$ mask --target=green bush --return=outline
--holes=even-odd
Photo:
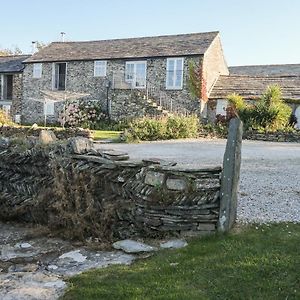
[[[177,116],[173,116],[168,118],[167,117],[166,128],[166,135],[167,139],[192,138],[198,136],[199,126],[199,120],[196,116],[184,117]]]
[[[212,138],[226,138],[228,133],[228,126],[225,125],[221,123],[213,124],[209,124],[211,123],[202,126],[201,131],[202,136]]]
[[[289,123],[292,110],[288,105],[283,102],[281,90],[279,86],[275,85],[267,88],[265,92],[258,101],[254,104],[247,104],[242,97],[236,94],[229,95],[227,98],[230,104],[230,106],[242,120],[246,129],[261,130],[273,132],[272,131],[282,130],[290,126]]]
[[[184,117],[180,116],[169,116],[171,117],[155,118],[148,118],[136,119],[130,122],[128,128],[125,133],[126,138],[127,142],[140,140],[145,141],[164,140],[169,139],[188,138],[197,137],[199,128],[199,119],[195,116]]]

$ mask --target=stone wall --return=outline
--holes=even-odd
[[[45,129],[39,128],[22,127],[8,126],[0,126],[0,136],[3,137],[7,137],[22,138],[30,136],[31,137],[37,137],[41,134],[39,133]],[[58,139],[66,139],[72,137],[80,136],[82,137],[89,138],[91,137],[91,133],[89,130],[83,129],[74,128],[58,129],[54,128],[53,131],[55,135]]]
[[[23,84],[23,76],[20,72],[19,74],[14,74],[13,77],[13,98],[11,110],[11,115],[14,121],[15,118],[15,115],[19,114],[19,116],[22,112],[22,104]]]
[[[189,57],[185,57],[184,62],[183,81],[183,85],[182,89],[176,90],[170,90],[166,89],[166,68],[167,58],[161,58],[147,59],[147,79],[148,83],[154,91],[153,94],[153,100],[159,102],[159,98],[160,96],[158,91],[162,91],[162,97],[168,101],[173,100],[173,109],[180,108],[184,108],[190,113],[198,113],[199,109],[199,103],[191,93],[189,87],[189,62],[193,61],[197,63],[201,60],[202,56],[191,56]],[[112,106],[112,114],[115,119],[120,119],[126,117],[142,117],[148,115],[157,116],[155,115],[160,115],[160,112],[150,106],[143,98],[146,92],[146,89],[137,90],[115,89],[111,92]],[[123,61],[113,70],[124,74],[125,70],[125,61]],[[136,96],[139,92],[141,96]]]
[[[67,69],[66,90],[68,91],[89,94],[83,99],[100,101],[104,110],[106,110],[107,96],[107,83],[113,81],[113,74],[124,74],[126,60],[116,60],[112,61],[107,61],[107,77],[94,77],[94,61],[77,61],[67,62]],[[24,72],[23,114],[23,121],[27,123],[40,122],[44,122],[43,109],[43,103],[34,100],[44,100],[43,96],[40,91],[45,90],[52,90],[52,63],[43,63],[41,78],[33,78],[33,64],[26,64]],[[152,87],[162,90],[166,96],[173,99],[175,105],[185,108],[191,112],[198,111],[198,103],[195,98],[191,95],[188,85],[189,70],[188,69],[189,61],[199,61],[202,56],[195,56],[193,57],[185,57],[184,64],[183,89],[177,90],[166,90],[166,58],[159,58],[147,59],[147,79]],[[118,119],[149,115],[156,115],[160,113],[148,104],[144,99],[145,89],[140,90],[141,94],[138,98],[137,90],[114,89],[109,88],[108,98],[111,102],[112,114],[113,119]],[[58,101],[55,105],[55,115],[47,117],[49,122],[57,120],[58,112],[62,110],[63,103]],[[160,97],[157,94],[156,98]]]
[[[152,160],[138,162],[130,161],[127,155],[113,151],[96,150],[89,147],[89,142],[72,138],[67,144],[62,143],[48,146],[16,143],[12,140],[2,143],[0,167],[0,220],[17,220],[45,224],[53,229],[60,230],[68,237],[82,238],[90,236],[95,236],[104,240],[111,240],[136,236],[147,237],[186,234],[204,234],[216,231],[218,221],[220,202],[220,181],[221,167],[197,169],[183,169],[164,162]]]
[[[267,141],[274,142],[295,142],[300,143],[300,130],[293,132],[284,132],[264,133],[260,133],[252,131],[246,131],[244,134],[243,138],[249,140]]]
[[[203,63],[204,77],[206,81],[206,87],[208,94],[220,75],[228,75],[229,73],[227,65],[224,57],[220,36],[218,35],[214,40],[207,51],[204,56]]]

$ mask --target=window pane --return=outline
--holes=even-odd
[[[167,66],[167,70],[172,71],[174,70],[175,66],[175,61],[173,59],[169,59],[168,62]]]
[[[132,63],[126,63],[125,77],[126,81],[131,81],[133,80],[134,70],[134,64]]]
[[[183,69],[183,59],[177,59],[176,62],[176,69],[182,71]]]
[[[182,85],[182,70],[176,70],[175,86],[177,87],[181,87]]]
[[[172,87],[174,84],[174,72],[173,70],[171,71],[167,71],[167,87]]]
[[[146,63],[137,63],[136,66],[136,87],[140,86],[141,87],[145,86],[146,84]]]

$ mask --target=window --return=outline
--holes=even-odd
[[[94,64],[94,76],[97,77],[105,77],[106,75],[107,62],[105,61],[95,61]]]
[[[219,115],[226,116],[227,112],[226,111],[228,103],[227,100],[218,100],[217,102],[216,111],[216,115]]]
[[[145,88],[146,86],[146,68],[147,62],[145,61],[134,61],[130,62],[126,62],[125,71],[125,80],[126,82],[131,84],[133,88]]]
[[[56,90],[65,90],[66,88],[66,78],[67,64],[65,63],[55,63],[53,64],[52,75],[52,81],[53,89]]]
[[[44,103],[44,115],[48,116],[50,115],[54,115],[54,101],[48,101]]]
[[[2,74],[0,80],[1,78],[0,87],[0,99],[3,100],[12,100],[13,96],[13,75],[6,74]]]
[[[183,67],[184,59],[182,58],[168,58],[167,60],[166,79],[166,89],[182,89],[183,83]]]
[[[33,66],[33,78],[41,78],[42,74],[42,64],[40,63],[34,63]]]

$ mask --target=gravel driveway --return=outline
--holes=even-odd
[[[240,192],[238,208],[238,222],[246,223],[253,222],[258,223],[288,221],[296,222],[300,222],[300,144],[292,143],[280,143],[249,141],[243,141]],[[128,152],[132,159],[138,159],[154,157],[168,160],[191,166],[202,166],[217,165],[221,164],[225,148],[226,140],[179,140],[175,141],[151,142],[136,144],[120,144],[98,145],[102,148],[108,148]]]

